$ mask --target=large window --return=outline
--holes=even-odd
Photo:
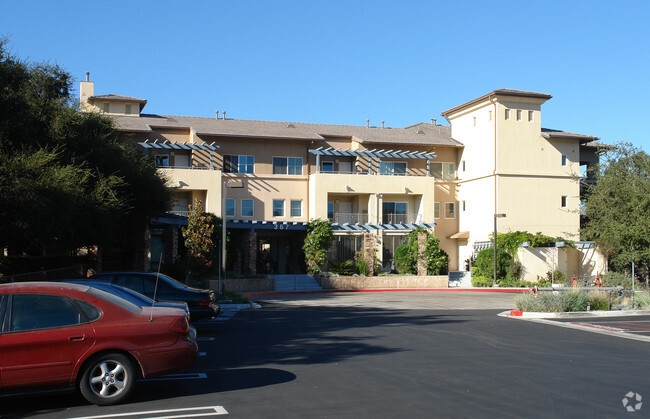
[[[449,162],[432,162],[430,166],[432,173],[433,177],[441,179],[455,179],[456,164]]]
[[[235,173],[250,174],[254,173],[254,156],[246,155],[224,155],[224,173]]]
[[[285,213],[284,204],[284,200],[273,200],[272,215],[274,217],[284,217]]]
[[[406,162],[379,162],[379,173],[383,175],[406,175],[407,167]]]
[[[383,220],[383,224],[394,224],[407,223],[407,206],[406,202],[382,202]]]
[[[302,201],[300,200],[291,200],[290,203],[290,216],[293,217],[301,217],[302,215]]]
[[[251,199],[242,199],[241,202],[241,216],[244,217],[253,217],[254,213],[253,200]]]
[[[302,165],[303,165],[301,157],[273,157],[273,174],[302,175]]]

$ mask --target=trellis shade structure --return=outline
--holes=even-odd
[[[435,227],[437,224],[433,222],[431,223],[425,223],[391,224],[346,224],[348,223],[340,224],[336,223],[332,224],[332,231],[364,231],[369,232],[373,230],[414,230],[418,228],[430,229]]]
[[[320,170],[320,156],[351,157],[359,157],[368,158],[370,163],[370,169],[372,169],[372,163],[373,159],[377,159],[378,161],[383,158],[416,159],[427,159],[427,176],[430,176],[430,167],[429,162],[437,157],[436,153],[423,151],[418,152],[412,151],[374,149],[370,150],[366,149],[360,150],[343,149],[339,148],[335,149],[331,147],[327,148],[320,147],[317,149],[311,149],[308,151],[316,156],[317,160],[316,162],[317,170]]]
[[[144,142],[140,142],[137,144],[145,148],[145,154],[148,149],[179,150],[202,150],[210,152],[210,168],[213,169],[213,155],[214,151],[220,147],[213,142],[209,144],[205,143],[201,144],[189,143],[186,141],[182,143],[174,142],[170,142],[168,139],[163,142],[158,142],[158,140],[154,140],[153,142],[149,142],[149,140],[145,140]]]

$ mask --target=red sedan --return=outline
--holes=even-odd
[[[189,323],[187,315],[183,310],[162,307],[142,308],[101,290],[83,285],[39,282],[0,284],[0,394],[59,388],[79,389],[88,402],[103,405],[119,403],[131,394],[137,378],[146,378],[185,368],[194,362],[198,349],[196,342],[189,337]]]

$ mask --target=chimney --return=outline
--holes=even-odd
[[[368,129],[369,127],[370,120],[368,119],[366,121]]]
[[[219,111],[218,110],[214,112],[216,112],[216,118],[218,121],[219,117]]]
[[[223,116],[223,120],[226,120],[226,111],[224,111],[222,112]]]
[[[94,82],[90,82],[90,72],[85,72],[86,76],[85,81],[80,82],[80,87],[79,91],[80,95],[80,110],[88,112],[92,110],[93,106],[90,104],[88,99],[94,95]]]
[[[382,129],[385,128],[384,123],[385,125],[385,121],[382,120]]]

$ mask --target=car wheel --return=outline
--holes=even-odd
[[[83,396],[91,403],[99,405],[110,405],[118,403],[122,401],[129,396],[134,387],[136,378],[136,374],[132,363],[127,356],[120,354],[106,354],[90,362],[84,370],[82,376],[80,383],[80,390]]]

